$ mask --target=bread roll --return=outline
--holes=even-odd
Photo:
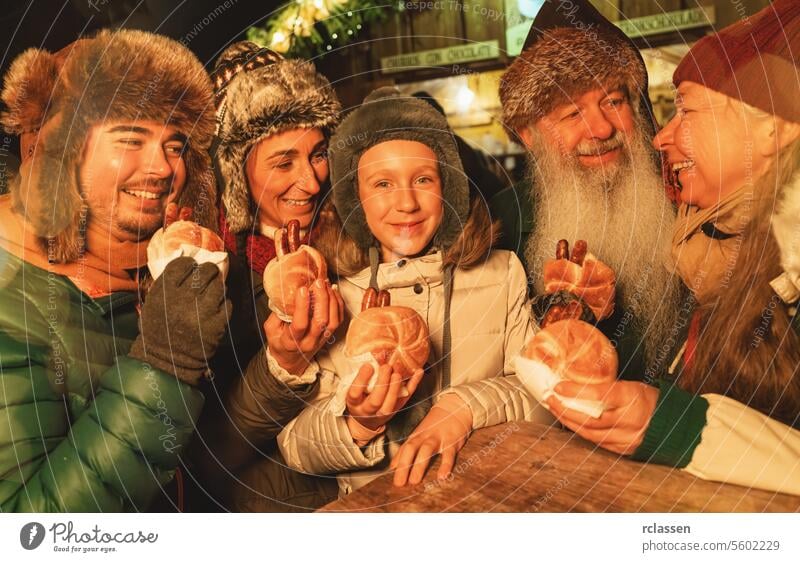
[[[178,220],[170,224],[167,228],[163,230],[159,238],[155,241],[155,245],[160,253],[164,255],[170,254],[179,249],[182,244],[202,248],[213,252],[224,251],[224,244],[221,238],[211,230],[191,221],[185,220]],[[152,240],[150,245],[154,245]]]
[[[327,264],[322,254],[315,249],[307,245],[301,245],[297,250],[278,257],[269,262],[264,272],[263,281],[265,290],[269,299],[270,308],[289,319],[293,316],[297,291],[302,287],[310,287],[318,278],[327,278]]]
[[[545,293],[551,293],[562,291],[569,292],[581,298],[592,311],[598,321],[611,315],[614,309],[615,293],[615,275],[612,269],[600,262],[591,254],[587,254],[582,265],[566,259],[547,260],[544,265],[544,277]]]
[[[224,247],[224,242],[216,233],[191,221],[185,220],[179,220],[172,223],[167,227],[159,229],[150,240],[147,247],[148,267],[154,280],[158,278],[169,263],[179,257],[191,257],[199,263],[212,263],[219,268],[224,278],[227,274],[228,268],[228,257]]]
[[[405,378],[410,377],[417,368],[422,368],[428,358],[430,349],[428,328],[423,318],[413,309],[400,306],[386,306],[369,308],[359,313],[350,324],[346,337],[344,354],[350,358],[370,354],[380,365],[390,364]]]
[[[556,374],[566,379],[585,384],[597,384],[616,380],[618,365],[617,353],[610,341],[595,327],[581,320],[569,319],[551,323],[535,335],[524,348],[522,355],[527,358],[544,363]]]

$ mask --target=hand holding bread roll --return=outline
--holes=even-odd
[[[571,257],[567,240],[560,240],[557,244],[556,259],[544,262],[544,275],[545,293],[554,293],[560,291],[565,291],[573,294],[581,299],[591,310],[598,321],[606,318],[613,313],[615,301],[615,276],[614,271],[586,250],[588,250],[585,240],[576,240]],[[576,317],[575,315],[561,317]]]
[[[151,239],[147,246],[148,267],[154,280],[159,277],[168,263],[180,257],[191,257],[199,263],[213,262],[222,272],[223,277],[227,275],[228,265],[228,260],[222,239],[215,233],[209,229],[189,220],[173,220],[156,232]]]
[[[270,309],[276,313],[283,321],[290,322],[293,316],[297,293],[301,287],[309,287],[318,279],[327,278],[327,265],[323,256],[316,249],[304,244],[300,245],[300,232],[299,221],[291,220],[286,227],[277,230],[275,236],[276,258],[269,262],[264,272],[263,279],[264,287],[268,297]]]
[[[516,360],[517,375],[527,390],[540,402],[544,403],[554,392],[554,388],[561,380],[568,380],[581,384],[594,384],[612,382],[616,380],[618,365],[618,357],[615,349],[611,343],[600,331],[590,324],[577,319],[567,319],[551,323],[540,331],[530,340]],[[594,417],[599,417],[605,409],[603,403],[572,398],[559,398],[564,405]]]
[[[523,357],[545,363],[555,374],[578,383],[591,384],[616,381],[618,365],[617,353],[610,341],[595,327],[583,321],[572,319],[568,319],[552,323],[537,333],[529,342],[523,350]]]

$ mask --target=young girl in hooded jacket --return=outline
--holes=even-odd
[[[279,435],[279,448],[289,467],[312,475],[337,475],[340,494],[358,488],[388,468],[395,469],[394,484],[419,483],[434,455],[441,454],[440,479],[451,473],[457,453],[473,429],[519,419],[549,423],[553,418],[532,398],[515,390],[513,360],[536,329],[531,317],[524,268],[512,252],[491,249],[494,230],[483,200],[470,201],[468,185],[447,120],[423,101],[402,95],[393,88],[380,88],[342,122],[329,147],[334,210],[329,204],[327,212],[338,214],[342,226],[330,228],[312,243],[328,258],[330,270],[338,274],[338,288],[346,306],[346,320],[333,335],[333,343],[312,358],[273,346],[268,350],[272,369],[303,373],[312,365],[320,372],[320,393]],[[350,322],[360,309],[365,291],[370,287],[390,292],[392,305],[411,307],[426,321],[430,334],[431,353],[426,366],[406,381],[388,365],[381,366],[376,374],[369,364],[354,367],[344,354],[345,335]],[[371,393],[366,388],[374,375],[377,383]]]

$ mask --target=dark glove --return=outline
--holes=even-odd
[[[542,328],[548,323],[555,321],[561,317],[575,318],[594,325],[597,323],[596,319],[590,307],[579,297],[566,291],[558,291],[554,293],[546,293],[535,296],[532,300],[532,312],[535,319]],[[578,310],[572,310],[573,306]],[[559,314],[561,312],[566,314]]]
[[[230,302],[226,301],[223,279],[218,268],[210,263],[199,264],[189,257],[181,257],[169,263],[161,275],[153,284],[147,295],[140,317],[140,332],[128,355],[145,362],[163,371],[175,374],[181,381],[196,385],[208,370],[207,363],[214,355],[225,332],[230,311]]]

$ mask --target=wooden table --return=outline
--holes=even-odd
[[[520,422],[501,425],[476,431],[459,454],[452,478],[439,483],[435,477],[438,460],[420,484],[403,488],[393,488],[390,474],[386,474],[346,497],[324,507],[322,511],[421,512],[789,512],[800,512],[800,497],[705,481],[680,470],[634,462],[603,450],[568,431],[538,424]]]

